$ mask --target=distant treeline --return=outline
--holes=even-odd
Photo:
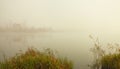
[[[0,32],[47,32],[52,30],[49,28],[41,28],[29,27],[19,24],[13,24],[9,26],[4,26],[3,28],[1,25],[0,30]]]

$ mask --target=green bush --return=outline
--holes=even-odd
[[[64,59],[60,58],[59,59],[57,55],[56,57],[56,53],[55,55],[54,53],[51,49],[47,49],[43,52],[41,52],[35,49],[31,48],[30,48],[24,53],[22,53],[11,58],[4,61],[5,62],[0,62],[0,69],[73,69],[73,65],[71,61],[65,58]]]

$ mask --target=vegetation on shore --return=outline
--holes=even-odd
[[[54,53],[51,49],[47,49],[43,52],[41,52],[37,50],[32,48],[28,48],[28,50],[24,53],[19,54],[9,59],[4,60],[6,61],[0,62],[0,69],[73,69],[73,65],[72,61],[71,61],[66,58],[60,58],[55,54]]]
[[[101,61],[102,67],[101,65],[101,69],[120,69],[120,54],[111,54],[107,55],[103,57],[102,57]]]
[[[26,52],[18,54],[17,55],[13,57],[0,62],[0,69],[73,69],[73,63],[72,61],[67,59],[68,58],[60,58],[53,50],[49,49],[50,48],[43,50],[45,51],[39,51],[36,49],[32,48],[28,48],[28,50]],[[94,57],[94,62],[89,65],[91,69],[120,69],[120,48],[119,44],[108,44],[107,46],[107,50],[103,48],[103,47],[100,43],[98,39],[94,39],[91,35],[90,37],[93,41],[94,43],[94,47],[90,49],[93,53]]]
[[[94,61],[91,65],[91,67],[90,65],[91,69],[120,69],[120,48],[119,44],[114,43],[116,44],[109,44],[105,47],[107,47],[107,50],[103,48],[98,39],[95,39],[91,36],[90,35],[91,39],[93,39],[94,45],[94,47],[90,50],[93,52],[94,56]]]

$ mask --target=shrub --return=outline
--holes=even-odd
[[[24,53],[22,53],[11,58],[6,60],[7,61],[1,62],[0,63],[0,69],[72,69],[73,67],[72,61],[68,60],[69,59],[65,59],[57,58],[59,57],[55,55],[57,54],[53,54],[55,53],[50,49],[47,49],[43,52],[41,52],[37,50],[32,48],[28,48],[28,50]]]
[[[102,48],[101,44],[100,43],[97,39],[93,39],[94,38],[90,36],[92,38],[94,42],[94,47],[90,50],[94,53],[95,59],[94,57],[94,62],[92,63],[90,67],[92,68],[90,69],[120,69],[120,49],[119,44],[107,44],[109,45],[105,47],[108,48],[107,50]]]

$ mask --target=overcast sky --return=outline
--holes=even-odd
[[[75,30],[93,32],[105,32],[120,33],[119,31],[120,29],[120,0],[0,0],[0,22],[1,24],[6,23],[15,22],[20,23],[24,22],[28,24],[28,25],[39,26],[47,27],[51,27],[55,29],[56,29]]]

